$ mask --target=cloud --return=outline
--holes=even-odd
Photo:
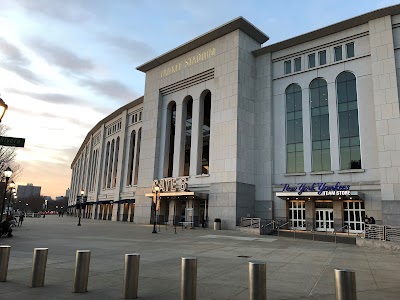
[[[135,99],[139,97],[139,95],[131,90],[121,82],[114,80],[101,80],[87,79],[83,79],[79,81],[83,85],[93,90],[96,94],[104,95],[113,99],[118,102],[126,103],[127,101],[131,101],[131,99]]]
[[[113,36],[105,34],[101,34],[101,40],[106,43],[110,47],[119,51],[134,61],[138,61],[140,62],[148,60],[156,54],[154,50],[150,45],[146,43],[141,41],[128,39],[124,37],[120,36]]]
[[[86,72],[94,70],[95,66],[91,60],[80,57],[74,53],[63,48],[49,43],[41,39],[32,39],[29,43],[31,47],[37,54],[41,56],[50,64],[56,65],[67,71],[73,73],[82,74]]]
[[[57,104],[82,104],[83,101],[80,99],[72,96],[56,93],[39,93],[22,91],[17,89],[11,88],[7,88],[9,89],[5,89],[5,91],[12,93],[26,96],[39,100],[50,103]]]
[[[18,4],[27,11],[30,15],[35,14],[43,16],[66,22],[75,23],[81,23],[89,20],[95,16],[96,1],[65,1],[61,4],[59,1],[37,0],[32,1],[30,0],[19,0]]]
[[[31,63],[29,59],[25,56],[23,54],[16,46],[10,43],[3,38],[0,38],[0,51],[2,55],[3,59],[0,60],[0,67],[10,72],[16,73],[18,75],[22,78],[29,82],[36,84],[43,83],[43,79],[29,69]]]

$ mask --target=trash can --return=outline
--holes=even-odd
[[[215,219],[214,220],[214,230],[221,230],[221,219],[217,218]]]

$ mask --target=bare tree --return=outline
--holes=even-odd
[[[0,144],[0,177],[1,181],[5,181],[4,174],[4,170],[6,170],[9,166],[13,172],[13,173],[10,179],[11,180],[15,181],[21,173],[22,169],[20,165],[16,163],[16,155],[17,155],[15,147],[5,146],[1,146]],[[11,129],[7,126],[0,123],[0,136],[7,136],[7,132]]]

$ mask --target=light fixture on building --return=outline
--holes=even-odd
[[[1,122],[1,121],[5,113],[8,108],[8,105],[3,101],[4,100],[0,98],[0,124]]]

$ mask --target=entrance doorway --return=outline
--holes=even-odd
[[[316,215],[315,222],[316,222],[315,227],[317,231],[332,231],[334,230],[333,209],[333,202],[331,201],[316,201],[315,204],[315,211]]]

